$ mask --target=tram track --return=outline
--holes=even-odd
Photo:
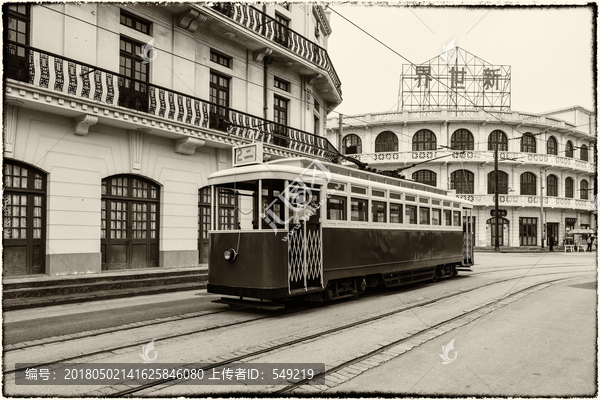
[[[330,385],[320,385],[323,390],[339,385],[339,377],[351,375],[352,377],[397,357],[428,341],[432,340],[450,331],[474,321],[498,309],[494,307],[503,302],[507,305],[507,300],[516,300],[527,295],[551,286],[557,283],[576,279],[580,277],[571,277],[567,278],[560,278],[534,284],[476,308],[440,322],[410,335],[383,346],[368,353],[351,359],[314,376],[310,379],[305,379],[268,394],[278,396],[286,395],[290,393],[301,394],[303,386],[336,373],[345,371],[345,374],[337,375],[336,384]],[[399,347],[424,335],[426,339],[414,346],[399,348]],[[464,322],[457,326],[449,326],[457,322]],[[364,363],[377,357],[374,362]],[[476,317],[470,319],[466,318],[474,315]],[[429,332],[434,334],[428,336]]]
[[[233,307],[216,311],[204,311],[176,316],[159,318],[147,321],[142,321],[110,328],[104,328],[65,335],[56,336],[19,343],[12,344],[4,346],[4,352],[8,353],[19,350],[40,346],[88,338],[108,334],[158,325],[163,324],[174,323],[191,319],[205,317],[219,314],[235,312],[245,307]],[[510,268],[502,267],[487,271],[474,272],[467,274],[470,276],[504,272],[508,271],[532,269],[532,267]],[[288,313],[302,311],[306,308],[297,310],[278,312],[266,317],[271,317],[290,314]],[[557,265],[551,266],[535,267],[535,269],[558,268],[565,265]],[[393,287],[389,289],[398,289],[400,287]],[[461,275],[460,278],[467,276]],[[527,275],[531,277],[536,275]]]
[[[416,308],[426,306],[430,304],[466,294],[481,289],[506,282],[539,276],[562,274],[567,272],[557,272],[553,273],[549,273],[529,275],[522,277],[514,277],[491,282],[471,288],[466,289],[430,299],[371,317],[360,322],[362,324],[380,319]],[[141,346],[147,344],[148,340],[145,340],[114,347],[99,350],[73,356],[27,366],[27,368],[37,368],[44,367],[58,363],[71,362],[86,362],[86,359],[103,355],[113,355],[126,350],[137,350]],[[258,321],[271,319],[304,311],[312,307],[308,307],[297,310],[281,311],[277,313],[241,321],[235,321],[230,323],[211,326],[203,329],[190,331],[156,338],[155,341],[162,341],[181,338],[189,336],[226,328],[234,327]],[[4,351],[5,363],[7,354],[19,351],[35,349],[37,347],[43,349],[47,344],[27,346],[16,349]],[[57,341],[52,344],[73,342],[82,339],[101,335],[103,333]],[[235,311],[230,309],[219,312],[211,313],[193,317],[186,318],[186,319],[199,318],[214,314],[230,312]],[[27,369],[25,368],[18,368],[20,369],[5,370],[4,374],[12,374]],[[108,333],[138,328],[143,328],[144,326],[130,327],[126,329],[115,330]],[[576,271],[568,271],[569,273],[580,272],[591,272],[588,270],[580,270]],[[184,320],[182,319],[172,321],[160,322],[166,324]],[[322,332],[316,335],[325,334]]]
[[[206,366],[207,370],[223,367],[236,362],[249,362],[257,357],[262,356],[277,350],[282,350],[333,334],[335,334],[392,316],[443,301],[458,295],[453,294],[409,306],[347,324],[292,340],[281,343],[262,349],[226,359]],[[533,284],[476,308],[467,311],[457,316],[441,322],[361,356],[348,361],[328,370],[323,374],[315,376],[311,381],[321,378],[326,374],[330,374],[373,357],[385,351],[426,333],[435,331],[460,319],[478,312],[487,307],[492,307],[502,302],[515,297],[533,288],[546,287],[558,282],[582,278],[585,275],[581,276],[555,279]],[[169,378],[115,392],[109,397],[126,397],[162,385],[174,384],[176,380]],[[272,393],[276,395],[282,395],[294,390],[299,386],[308,383],[308,381],[303,381]],[[462,294],[492,285],[489,284],[460,293]],[[501,282],[513,280],[508,279]],[[446,332],[439,333],[438,336]]]

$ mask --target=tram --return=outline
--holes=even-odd
[[[208,292],[229,296],[214,301],[231,305],[241,305],[269,309],[283,309],[286,299],[295,298],[318,303],[360,295],[369,287],[391,287],[456,275],[460,269],[470,271],[474,261],[473,256],[472,204],[443,189],[346,166],[304,158],[292,158],[233,168],[213,173],[208,179],[212,200]],[[231,209],[225,209],[219,199],[228,195],[237,197],[235,212],[241,221],[234,229],[224,230],[220,221],[232,213]]]

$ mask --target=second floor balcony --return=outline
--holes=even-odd
[[[338,156],[335,147],[325,138],[198,98],[171,90],[28,46],[8,42],[4,49],[4,73],[7,80],[5,99],[20,102],[31,108],[72,117],[89,116],[88,121],[96,121],[126,129],[151,129],[153,134],[179,140],[202,140],[216,147],[230,147],[234,145],[259,141],[264,142],[267,153],[282,157],[305,156],[333,161]]]
[[[594,200],[584,199],[579,199],[550,196],[543,196],[543,204],[544,208],[548,208],[575,209],[585,211],[596,211],[596,206]],[[499,194],[498,199],[500,207],[541,207],[542,198],[540,196],[507,194]],[[493,206],[495,202],[495,194],[458,194],[457,197],[472,202],[476,206]]]
[[[422,161],[431,160],[431,163],[443,163],[456,161],[464,163],[473,162],[481,164],[494,162],[494,151],[476,151],[472,150],[462,151],[453,151],[442,149],[437,150],[393,152],[366,153],[356,154],[347,154],[347,156],[355,158],[362,162],[369,163],[379,163],[383,162],[388,163],[412,163]],[[596,166],[593,162],[550,154],[529,153],[515,152],[507,152],[501,151],[499,154],[499,161],[505,164],[509,163],[514,165],[523,164],[552,167],[556,167],[565,171],[570,170],[592,174],[595,173]],[[448,156],[437,160],[432,160],[442,156]]]

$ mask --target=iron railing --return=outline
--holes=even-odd
[[[326,50],[268,15],[258,10],[251,6],[240,3],[231,3],[221,2],[213,5],[212,9],[229,18],[248,29],[286,48],[292,52],[319,67],[327,71],[340,97],[342,96],[341,86],[341,82],[328,55]]]
[[[4,56],[5,74],[7,78],[27,83],[37,87],[110,105],[124,107],[143,113],[200,128],[217,130],[232,136],[267,143],[311,156],[336,161],[338,153],[334,146],[326,138],[260,118],[243,112],[122,75],[28,46],[10,42],[5,47]]]

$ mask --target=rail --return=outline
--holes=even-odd
[[[318,158],[333,160],[337,157],[337,151],[327,138],[286,126],[185,94],[158,86],[104,69],[28,46],[10,42],[4,47],[5,67],[4,73],[7,78],[27,83],[37,87],[69,95],[96,101],[103,104],[128,108],[142,113],[201,128],[218,130],[231,136],[270,144]]]
[[[224,2],[220,3],[215,3],[211,8],[215,11],[229,18],[248,29],[286,48],[292,52],[326,71],[330,77],[340,97],[342,96],[341,86],[341,82],[326,50],[268,15],[258,10],[251,6],[240,3],[231,3]]]

